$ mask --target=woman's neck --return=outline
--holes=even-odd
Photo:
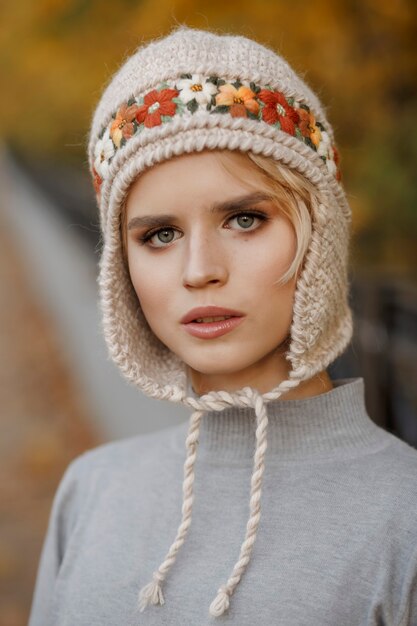
[[[277,371],[271,372],[266,371],[260,372],[246,371],[245,373],[239,372],[235,374],[221,375],[223,374],[211,375],[205,375],[190,369],[191,384],[194,391],[197,395],[202,395],[211,391],[222,390],[232,392],[247,386],[253,387],[261,393],[265,393],[278,386],[284,380],[288,379],[288,371],[280,376],[277,376]],[[323,370],[307,380],[303,381],[296,387],[286,392],[283,396],[287,400],[305,398],[319,395],[333,389],[333,384],[327,370]]]

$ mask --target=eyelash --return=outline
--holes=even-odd
[[[250,210],[252,211],[240,211],[231,215],[227,218],[226,223],[233,219],[242,216],[246,216],[258,218],[263,224],[270,219],[265,213],[258,211]],[[167,225],[167,226],[157,228],[157,229],[149,231],[142,236],[138,238],[139,243],[143,245],[147,244],[150,239],[162,231],[171,230],[179,230],[172,226]],[[241,229],[241,232],[253,232],[253,230],[258,230],[259,226],[258,228],[250,229]],[[149,247],[160,248],[166,247],[174,242],[169,242],[165,247],[164,245],[158,246],[151,246]]]

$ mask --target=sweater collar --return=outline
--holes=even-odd
[[[320,395],[307,398],[290,400],[280,399],[267,403],[268,424],[267,439],[267,458],[279,461],[301,461],[348,457],[384,447],[387,443],[387,433],[371,420],[366,410],[365,399],[364,379],[361,377],[332,380],[334,388]],[[252,462],[255,445],[255,435],[256,419],[254,409],[232,407],[221,411],[207,411],[203,416],[200,428],[198,458],[213,462],[240,461]],[[176,446],[184,447],[183,429],[177,430]]]

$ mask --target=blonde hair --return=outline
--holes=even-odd
[[[275,283],[277,286],[284,285],[299,273],[302,268],[305,256],[308,249],[312,233],[311,208],[314,201],[318,200],[317,196],[318,192],[314,185],[300,173],[286,166],[272,158],[250,152],[243,152],[233,151],[233,155],[237,154],[247,162],[253,163],[261,173],[272,200],[289,220],[295,231],[297,242],[297,248],[295,256],[290,266],[280,279]],[[120,230],[123,259],[128,269],[127,246],[127,217],[126,204],[128,191],[121,206]],[[231,159],[231,150],[215,150],[216,154],[224,169],[237,178],[243,180]]]

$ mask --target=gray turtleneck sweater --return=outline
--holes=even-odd
[[[255,442],[253,409],[234,409],[204,414],[196,460],[192,522],[184,544],[163,585],[165,605],[149,606],[141,614],[136,607],[138,592],[164,559],[176,533],[181,517],[183,469],[187,423],[154,433],[105,444],[83,454],[70,463],[56,492],[38,572],[29,626],[129,626],[140,625],[201,626],[221,623],[239,626],[273,625],[288,626],[417,626],[417,451],[371,421],[365,408],[363,378],[336,380],[334,389],[309,399],[277,400],[268,404],[268,444],[261,502],[261,518],[251,560],[230,601],[229,610],[219,618],[210,616],[208,607],[236,564],[248,519],[250,483]]]

